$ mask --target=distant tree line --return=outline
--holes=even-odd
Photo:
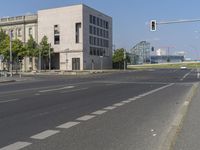
[[[113,54],[112,58],[113,66],[114,69],[123,69],[124,67],[124,59],[126,62],[126,66],[128,62],[129,64],[130,62],[130,58],[128,54],[124,48],[119,48],[121,49],[116,49]],[[124,52],[126,52],[126,58],[124,58]]]

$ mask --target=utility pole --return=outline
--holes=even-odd
[[[11,78],[13,74],[12,71],[12,62],[13,64],[12,59],[12,30],[10,30],[10,74]]]
[[[49,44],[49,72],[51,69],[51,44]]]
[[[42,47],[38,46],[39,50],[39,72],[41,72],[41,48]]]

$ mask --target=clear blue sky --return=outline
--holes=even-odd
[[[36,10],[42,9],[68,5],[82,3],[101,11],[113,17],[113,34],[114,38],[113,41],[117,48],[123,47],[128,50],[132,47],[137,43],[143,40],[147,40],[148,41],[157,48],[170,46],[171,47],[175,47],[170,49],[170,53],[174,53],[176,51],[187,51],[187,57],[200,58],[200,22],[194,23],[177,24],[169,25],[163,25],[159,26],[157,32],[150,32],[148,23],[151,19],[155,19],[159,21],[163,21],[185,19],[200,19],[200,0],[6,0],[2,0],[0,7],[0,17],[7,16],[11,16],[22,15],[30,12],[33,13],[38,11]]]

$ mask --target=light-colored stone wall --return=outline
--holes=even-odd
[[[76,43],[75,40],[75,32],[76,34],[75,28],[75,24],[77,23],[81,23],[81,28],[82,29],[83,24],[82,23],[82,5],[75,5],[73,6],[42,10],[38,11],[38,40],[40,41],[45,34],[47,36],[49,41],[54,49],[54,52],[56,52],[60,53],[60,70],[66,70],[66,67],[68,70],[72,70],[71,64],[71,58],[76,57],[78,57],[82,59],[81,57],[83,56],[79,52],[83,50],[83,45],[82,30],[81,30],[80,37],[80,43]],[[54,25],[58,25],[60,30],[60,44],[58,45],[54,44]],[[66,49],[67,51],[67,56],[66,53]],[[68,66],[65,65],[67,64]]]

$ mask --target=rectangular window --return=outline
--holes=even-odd
[[[81,27],[81,23],[76,23],[76,43],[80,43],[80,39]]]
[[[96,35],[96,27],[93,27],[93,34]]]
[[[54,38],[54,44],[56,45],[60,44],[60,36],[59,35],[55,35]]]
[[[17,32],[18,37],[21,37],[22,35],[22,30],[20,29],[18,29]]]
[[[106,29],[110,28],[109,27],[107,20],[106,23]]]
[[[97,28],[97,34],[99,37],[99,28]]]
[[[96,45],[96,41],[98,41],[96,39],[98,38],[94,37],[94,45]]]
[[[93,16],[93,24],[96,24],[96,18],[97,17]]]
[[[29,32],[28,30],[29,36],[32,35],[33,35],[32,28],[29,28]]]
[[[102,19],[100,19],[100,27],[102,27],[102,26],[103,22],[102,24]]]
[[[97,18],[97,26],[99,26],[100,22],[99,18]]]
[[[89,30],[90,34],[93,34],[93,28],[90,24]]]
[[[90,22],[92,25],[93,21],[93,17],[94,16],[90,15]]]
[[[94,48],[90,47],[90,55],[93,55],[93,49]]]
[[[59,25],[54,25],[54,44],[56,45],[60,44],[60,30]]]
[[[100,30],[100,36],[104,35],[103,34],[102,32],[104,31],[101,29]]]

